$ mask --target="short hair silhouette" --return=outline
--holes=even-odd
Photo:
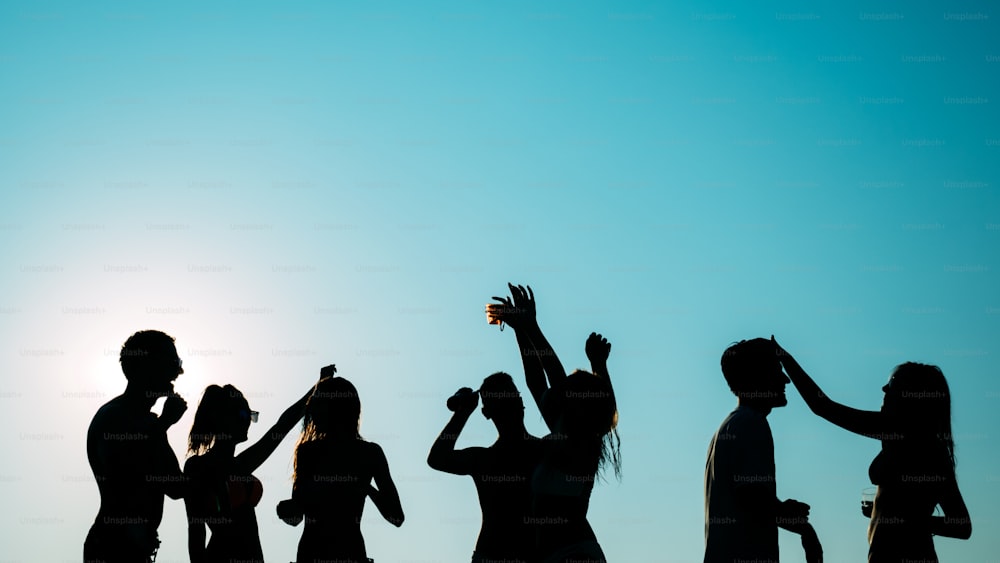
[[[496,372],[485,378],[480,387],[479,393],[483,406],[483,413],[486,418],[518,416],[523,418],[523,411],[524,407],[522,398],[511,376],[504,372]]]
[[[143,377],[153,370],[160,370],[164,361],[170,359],[170,355],[174,348],[174,338],[160,331],[154,330],[145,330],[134,333],[121,347],[119,359],[125,377],[130,380],[137,376]],[[179,373],[183,373],[182,369]]]
[[[724,377],[731,391],[738,396],[744,393],[756,391],[760,389],[763,383],[762,378],[769,370],[780,369],[780,365],[775,350],[775,345],[769,340],[762,338],[755,338],[748,340],[742,340],[729,346],[724,352],[721,359],[721,369]]]

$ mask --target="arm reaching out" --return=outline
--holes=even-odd
[[[813,413],[840,427],[857,434],[877,439],[886,432],[882,414],[877,411],[867,411],[851,408],[834,401],[827,396],[801,367],[792,356],[785,351],[772,336],[772,340],[780,362],[786,373],[810,409]]]
[[[242,472],[249,475],[261,465],[276,449],[280,443],[296,424],[303,417],[306,403],[313,391],[313,387],[310,387],[309,391],[285,410],[268,432],[255,443],[236,456],[234,460],[234,465],[237,471]]]

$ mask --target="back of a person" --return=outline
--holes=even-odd
[[[482,511],[482,525],[476,546],[476,556],[485,560],[530,561],[535,542],[534,531],[531,525],[532,508],[531,485],[532,474],[539,461],[540,452],[537,438],[503,446],[497,444],[485,449],[480,470],[472,476],[476,486]]]
[[[297,453],[300,473],[312,482],[306,483],[297,482],[296,487],[305,486],[309,491],[303,494],[305,525],[299,547],[298,563],[323,560],[366,561],[366,552],[360,524],[369,485],[373,477],[372,444],[361,440],[336,442],[322,439],[301,444]]]
[[[763,506],[745,506],[739,500],[737,488],[741,486],[762,486],[771,488],[770,498],[776,498],[774,478],[773,446],[769,427],[764,416],[748,408],[738,408],[727,416],[710,443],[706,464],[705,483],[705,563],[732,563],[739,560],[778,561],[778,532],[774,510]],[[747,457],[748,452],[764,453],[759,457]]]
[[[532,475],[533,515],[532,519],[536,532],[538,551],[543,561],[548,561],[554,554],[580,552],[593,548],[595,560],[600,551],[595,534],[587,519],[589,504],[598,467],[596,458],[582,450],[587,449],[584,444],[575,444],[568,440],[558,439],[550,435],[543,440],[544,454],[542,460]]]
[[[150,413],[133,416],[114,400],[99,410],[88,430],[87,448],[89,461],[101,495],[101,504],[88,542],[91,552],[96,549],[118,553],[138,552],[144,555],[151,553],[156,545],[156,531],[162,517],[164,494],[155,484],[156,478],[155,448],[151,442],[154,419]]]

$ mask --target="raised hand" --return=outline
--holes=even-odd
[[[286,523],[292,526],[296,526],[304,519],[303,511],[298,502],[292,499],[287,499],[279,502],[277,505],[276,509],[278,517]]]
[[[465,414],[470,414],[475,410],[478,405],[478,393],[467,387],[463,387],[448,399],[447,404],[447,408],[453,412]]]
[[[592,332],[589,336],[585,344],[585,351],[588,358],[592,365],[599,365],[606,364],[611,351],[611,343],[600,334]]]
[[[536,311],[533,293],[530,286],[507,284],[511,292],[511,297],[492,297],[497,303],[487,304],[487,316],[491,323],[505,323],[515,330],[536,323]]]

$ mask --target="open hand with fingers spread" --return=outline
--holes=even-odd
[[[487,317],[490,324],[498,324],[505,323],[516,330],[536,322],[536,311],[533,293],[530,286],[507,284],[511,292],[511,297],[503,297],[493,296],[492,299],[497,303],[489,303],[486,308]]]

